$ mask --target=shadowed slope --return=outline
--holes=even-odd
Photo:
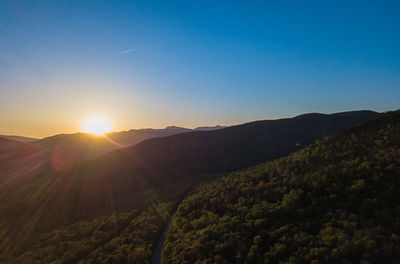
[[[258,121],[209,132],[197,132],[178,135],[166,138],[160,138],[147,141],[119,152],[127,151],[142,163],[148,166],[155,174],[165,173],[166,170],[172,173],[189,173],[193,172],[200,173],[221,172],[233,170],[286,155],[328,135],[337,133],[347,128],[369,119],[377,115],[374,111],[359,111],[357,112],[348,112],[328,115],[322,114],[308,114],[285,119]]]

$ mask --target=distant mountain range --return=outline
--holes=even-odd
[[[196,131],[210,131],[220,129],[228,127],[226,126],[215,125],[217,126],[208,126],[198,127],[193,129],[174,126],[169,126],[163,129],[154,129],[150,128],[140,129],[133,129],[126,131],[121,131],[108,133],[108,136],[113,137],[114,140],[118,141],[118,143],[129,146],[130,145],[136,144],[144,140],[154,137],[159,137],[172,135],[180,133]],[[12,135],[0,135],[0,138],[8,139],[20,142],[30,142],[35,141],[40,139],[36,138],[20,136]]]
[[[78,162],[88,159],[96,157],[116,149],[134,145],[148,139],[158,137],[164,137],[182,133],[197,131],[211,131],[224,128],[223,126],[218,126],[202,127],[191,129],[173,126],[169,126],[164,129],[133,129],[128,131],[114,132],[108,133],[104,136],[95,136],[87,133],[61,134],[41,139],[37,139],[17,136],[0,136],[0,166],[4,164],[3,170],[9,169],[30,172],[34,168],[38,167],[48,161],[52,161],[55,169],[62,171],[66,170]]]
[[[0,135],[0,138],[3,138],[12,140],[20,142],[29,142],[37,140],[37,138],[25,137],[21,136],[9,135]]]
[[[123,146],[129,146],[134,145],[148,139],[156,137],[164,137],[173,135],[183,133],[198,131],[211,131],[226,128],[226,126],[215,125],[217,126],[211,126],[199,127],[192,129],[174,126],[169,126],[163,129],[134,129],[127,131],[116,132],[108,133],[107,135],[109,138]]]

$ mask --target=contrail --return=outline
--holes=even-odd
[[[129,53],[136,50],[137,49],[126,49],[128,50],[124,50],[120,52],[120,53],[124,54]]]

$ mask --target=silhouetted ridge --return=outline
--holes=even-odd
[[[148,140],[128,149],[129,153],[133,155],[143,163],[153,164],[153,167],[171,170],[176,173],[180,172],[189,173],[194,170],[198,173],[222,172],[241,168],[286,155],[315,141],[326,136],[337,133],[344,129],[374,117],[377,113],[370,111],[355,111],[353,112],[328,115],[320,114],[309,114],[291,118],[274,120],[258,121],[230,127],[219,130],[207,132],[193,132],[162,138]]]

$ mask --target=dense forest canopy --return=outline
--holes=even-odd
[[[400,111],[383,113],[378,118],[334,136],[329,137],[286,157],[227,175],[196,189],[182,202],[174,216],[163,253],[163,263],[400,263]]]

